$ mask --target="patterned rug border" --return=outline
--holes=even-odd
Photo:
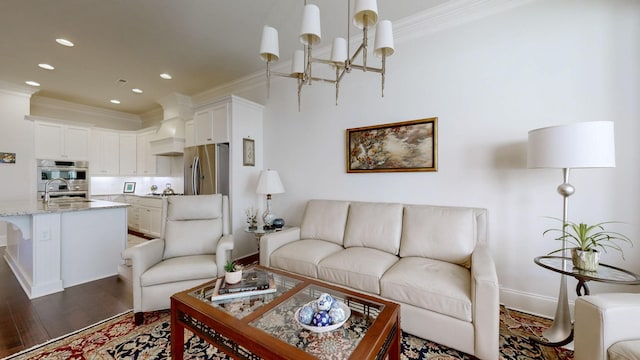
[[[99,322],[91,324],[83,328],[74,331],[49,340],[43,343],[35,345],[31,347],[10,355],[1,359],[0,360],[7,360],[11,359],[16,358],[30,352],[38,350],[46,347],[54,342],[61,341],[67,338],[72,337],[86,331],[96,327],[99,327],[108,323],[115,320],[119,321],[119,318],[128,314],[133,315],[133,309],[130,309],[123,312],[117,314],[105,319],[99,321]]]
[[[83,328],[5,357],[1,360],[36,359],[62,359],[70,356],[74,359],[111,359],[147,357],[151,355],[165,357],[169,355],[170,317],[168,310],[147,313],[143,324],[137,327],[133,323],[133,311],[129,310]],[[538,336],[550,325],[551,320],[540,316],[501,306],[500,317],[500,360],[573,360],[573,351],[566,349],[545,347],[534,344],[527,338],[532,335]],[[469,360],[474,358],[454,350],[424,339],[402,332],[402,360],[428,359],[433,360]],[[228,359],[227,356],[214,347],[210,346],[193,334],[187,331],[185,335],[185,359]]]

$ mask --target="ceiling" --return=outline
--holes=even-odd
[[[258,54],[263,25],[269,25],[278,29],[280,42],[280,61],[288,61],[295,49],[303,49],[296,37],[300,27],[304,0],[26,0],[0,0],[0,80],[12,84],[24,84],[28,79],[41,83],[37,95],[45,97],[135,114],[141,114],[159,107],[157,100],[175,91],[190,96],[263,70],[265,66]],[[334,37],[346,37],[347,9],[345,0],[315,0],[321,11],[323,46],[329,45]],[[451,0],[380,0],[378,4],[379,18],[395,21]],[[55,38],[64,38],[76,43],[72,49],[55,43]],[[39,62],[55,66],[54,71],[39,69]],[[160,73],[171,73],[173,80],[160,79]],[[143,94],[132,93],[131,88],[142,88]],[[111,99],[121,100],[119,105],[110,104]],[[358,29],[351,27],[351,35]]]

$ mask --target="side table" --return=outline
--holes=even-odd
[[[601,263],[596,271],[586,271],[573,267],[571,258],[558,256],[540,256],[533,259],[536,264],[546,269],[565,275],[571,276],[578,280],[576,288],[576,293],[578,296],[589,295],[590,291],[587,282],[590,281],[630,285],[640,285],[640,275],[631,272],[623,269]],[[565,324],[567,328],[571,327],[571,331],[566,339],[558,342],[546,342],[538,338],[532,337],[529,339],[542,345],[551,346],[562,346],[570,343],[573,339],[573,328],[571,323]]]
[[[255,229],[250,229],[249,227],[245,227],[244,230],[245,232],[254,234],[255,237],[257,242],[257,246],[258,254],[260,251],[260,238],[265,234],[271,233],[273,232],[280,231],[287,228],[286,225],[285,227],[278,229],[266,229],[266,230],[262,227],[258,227]]]

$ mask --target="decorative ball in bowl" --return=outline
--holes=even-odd
[[[335,330],[341,327],[349,318],[351,314],[350,308],[345,304],[330,296],[329,294],[323,293],[315,300],[309,302],[296,310],[295,315],[295,319],[304,329],[318,333],[326,332]]]

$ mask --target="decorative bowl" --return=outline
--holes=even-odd
[[[303,323],[299,321],[299,312],[302,307],[297,309],[295,312],[294,317],[297,323],[302,327],[307,330],[317,333],[322,333],[332,331],[337,329],[341,327],[349,318],[351,314],[350,308],[345,304],[339,301],[338,304],[345,314],[345,318],[343,321],[330,325],[324,326],[320,326],[308,325]],[[308,303],[307,306],[315,302],[315,300]]]

